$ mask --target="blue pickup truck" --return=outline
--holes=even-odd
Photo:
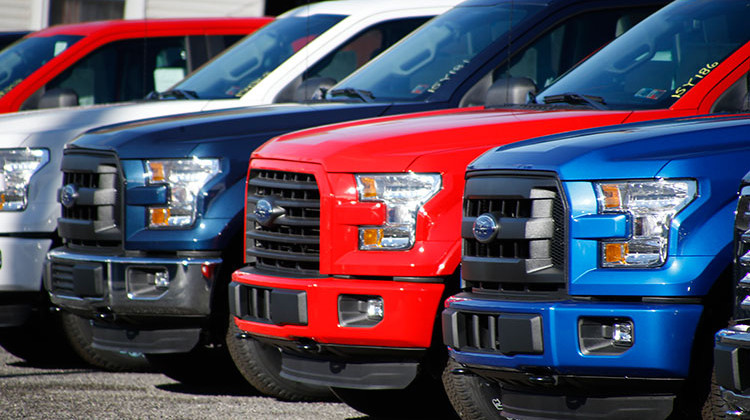
[[[490,104],[486,97],[496,80],[525,75],[541,88],[584,57],[662,5],[664,1],[602,0],[505,1],[471,0],[433,20],[369,64],[325,92],[326,103],[277,105],[145,121],[108,127],[83,135],[66,148],[62,163],[65,184],[59,193],[64,212],[57,225],[64,245],[49,252],[44,284],[54,304],[93,323],[93,347],[105,350],[143,352],[168,375],[184,381],[200,381],[217,370],[201,360],[226,346],[248,382],[267,394],[289,399],[316,395],[317,387],[305,386],[279,376],[280,354],[278,348],[252,340],[234,340],[237,329],[229,320],[227,290],[231,272],[243,264],[245,181],[249,157],[254,148],[276,135],[311,126],[384,115]]]
[[[726,409],[711,381],[713,334],[727,323],[731,310],[732,266],[732,225],[737,204],[736,187],[750,157],[749,120],[730,116],[627,125],[536,139],[490,150],[470,164],[466,176],[463,222],[462,292],[448,299],[443,314],[443,337],[452,357],[451,374],[476,374],[475,388],[463,391],[485,412],[496,411],[513,418],[667,418],[695,418],[703,411],[704,418],[721,417]]]

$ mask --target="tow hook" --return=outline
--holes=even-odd
[[[471,372],[468,370],[462,367],[458,367],[460,368],[455,368],[451,370],[451,374],[456,375],[471,375]]]
[[[322,352],[321,351],[320,345],[314,342],[315,341],[306,340],[304,341],[298,341],[297,346],[298,350],[305,352],[318,353]]]
[[[557,381],[557,379],[553,376],[543,375],[541,376],[529,376],[528,379],[532,384],[541,385],[556,385]]]
[[[240,332],[235,335],[235,337],[238,339],[242,339],[244,340],[251,339],[251,335],[245,332]]]

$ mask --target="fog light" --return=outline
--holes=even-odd
[[[159,271],[161,272],[156,272],[154,275],[154,284],[157,289],[163,290],[168,288],[169,286],[170,280],[169,280],[167,272],[163,271]]]
[[[629,318],[611,317],[583,317],[579,319],[578,325],[579,343],[582,353],[586,355],[614,355],[624,353],[634,345],[635,336],[634,333],[634,323]]]
[[[170,284],[170,279],[168,270],[164,267],[129,267],[126,272],[126,288],[129,299],[157,299],[166,294]]]
[[[340,295],[338,301],[339,322],[342,327],[371,327],[382,321],[384,316],[384,302],[382,297],[378,296],[346,295]]]
[[[613,339],[616,345],[632,345],[633,340],[632,333],[632,323],[615,323],[613,326],[612,340]]]
[[[383,319],[384,311],[383,306],[383,302],[381,298],[376,299],[369,299],[367,302],[367,306],[366,311],[368,319],[379,321]]]

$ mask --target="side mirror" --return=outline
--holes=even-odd
[[[337,83],[334,79],[326,77],[313,77],[302,82],[295,91],[293,98],[293,102],[304,102],[312,100],[321,100],[325,92]]]
[[[528,95],[536,93],[536,87],[534,83],[531,79],[523,77],[509,77],[502,78],[494,82],[487,92],[485,103],[485,107],[498,107],[506,105],[511,105],[526,104],[528,99]]]
[[[78,96],[74,90],[67,88],[56,88],[45,92],[39,100],[38,109],[78,106],[79,104]]]

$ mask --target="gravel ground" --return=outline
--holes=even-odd
[[[161,374],[155,373],[109,373],[82,366],[59,367],[35,366],[13,356],[0,347],[0,418],[6,419],[230,419],[274,420],[287,419],[308,419],[312,420],[331,419],[364,420],[370,418],[341,403],[289,403],[266,397],[239,393],[232,389],[197,389],[185,386]]]

